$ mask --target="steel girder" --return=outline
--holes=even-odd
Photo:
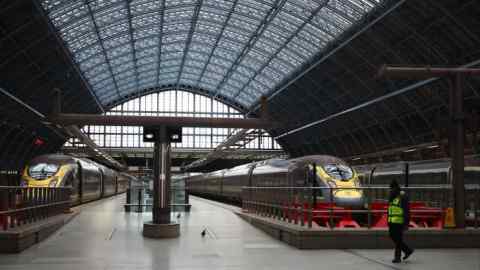
[[[312,69],[277,96],[271,100],[270,109],[279,111],[275,115],[275,119],[286,119],[290,115],[304,115],[295,119],[302,120],[300,126],[311,123],[311,112],[303,107],[295,110],[293,98],[304,99],[319,112],[315,117],[319,119],[336,113],[397,89],[411,85],[416,82],[394,82],[385,83],[375,80],[373,71],[382,63],[411,64],[428,61],[434,64],[447,63],[462,65],[468,63],[472,67],[478,64],[474,54],[459,54],[458,52],[477,51],[480,32],[475,25],[480,25],[480,20],[473,15],[480,7],[473,1],[455,4],[426,1],[419,5],[408,3],[404,4],[383,20],[381,24],[374,26],[338,51],[322,64]],[[447,86],[445,82],[434,80],[416,85],[418,92],[408,92],[388,100],[356,110],[349,114],[330,119],[316,127],[311,127],[301,131],[297,134],[278,139],[294,148],[303,148],[297,141],[318,137],[317,144],[324,148],[321,152],[347,152],[337,148],[347,149],[349,145],[359,145],[359,139],[355,143],[355,138],[369,136],[358,132],[364,128],[375,143],[377,149],[420,143],[434,139],[432,122],[436,111],[444,112],[448,100],[444,90]],[[479,81],[471,79],[467,86],[468,90],[464,98],[478,100],[478,89]],[[357,153],[377,150],[371,149],[359,152],[357,148],[341,155],[348,156]],[[278,136],[293,127],[281,130],[278,129],[271,133]],[[326,144],[338,144],[336,151]],[[365,127],[359,129],[355,127],[355,121]],[[453,32],[456,39],[448,37],[449,32]],[[345,131],[345,125],[349,125],[351,130]],[[350,141],[343,144],[342,140]],[[399,133],[407,136],[398,136]]]

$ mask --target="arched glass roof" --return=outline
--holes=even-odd
[[[186,86],[205,90],[212,96],[221,96],[247,108],[253,105],[261,95],[268,95],[284,80],[297,71],[330,43],[360,20],[384,0],[162,0],[43,0],[42,4],[101,103],[107,107],[131,94],[148,88]]]

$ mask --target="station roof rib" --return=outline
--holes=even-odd
[[[134,94],[152,88],[190,87],[204,91],[215,97],[220,97],[233,104],[237,104],[247,109],[256,103],[261,95],[268,95],[326,49],[328,45],[360,21],[372,10],[381,4],[383,0],[237,0],[226,1],[206,0],[93,0],[77,1],[43,0],[42,6],[72,54],[74,59],[103,106],[107,109]]]

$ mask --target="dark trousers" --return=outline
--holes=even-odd
[[[401,254],[402,250],[405,253],[409,253],[413,250],[405,244],[403,240],[403,230],[404,232],[403,224],[389,224],[389,232],[390,238],[391,238],[395,245],[395,251],[394,255],[395,259],[399,259],[401,258]]]

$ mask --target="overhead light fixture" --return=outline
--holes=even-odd
[[[167,136],[169,137],[169,141],[172,142],[178,143],[182,142],[182,128],[180,127],[168,127],[167,130]]]
[[[143,141],[146,142],[153,142],[157,141],[158,137],[157,139],[158,134],[159,136],[158,132],[158,128],[152,127],[144,127],[143,130]]]
[[[429,149],[439,148],[438,147],[440,146],[438,145],[432,145],[427,147]]]
[[[359,157],[354,158],[350,159],[353,161],[356,160],[360,160],[362,158]]]
[[[415,148],[411,148],[413,149],[409,149],[402,152],[406,152],[405,153],[416,151],[418,149]]]

